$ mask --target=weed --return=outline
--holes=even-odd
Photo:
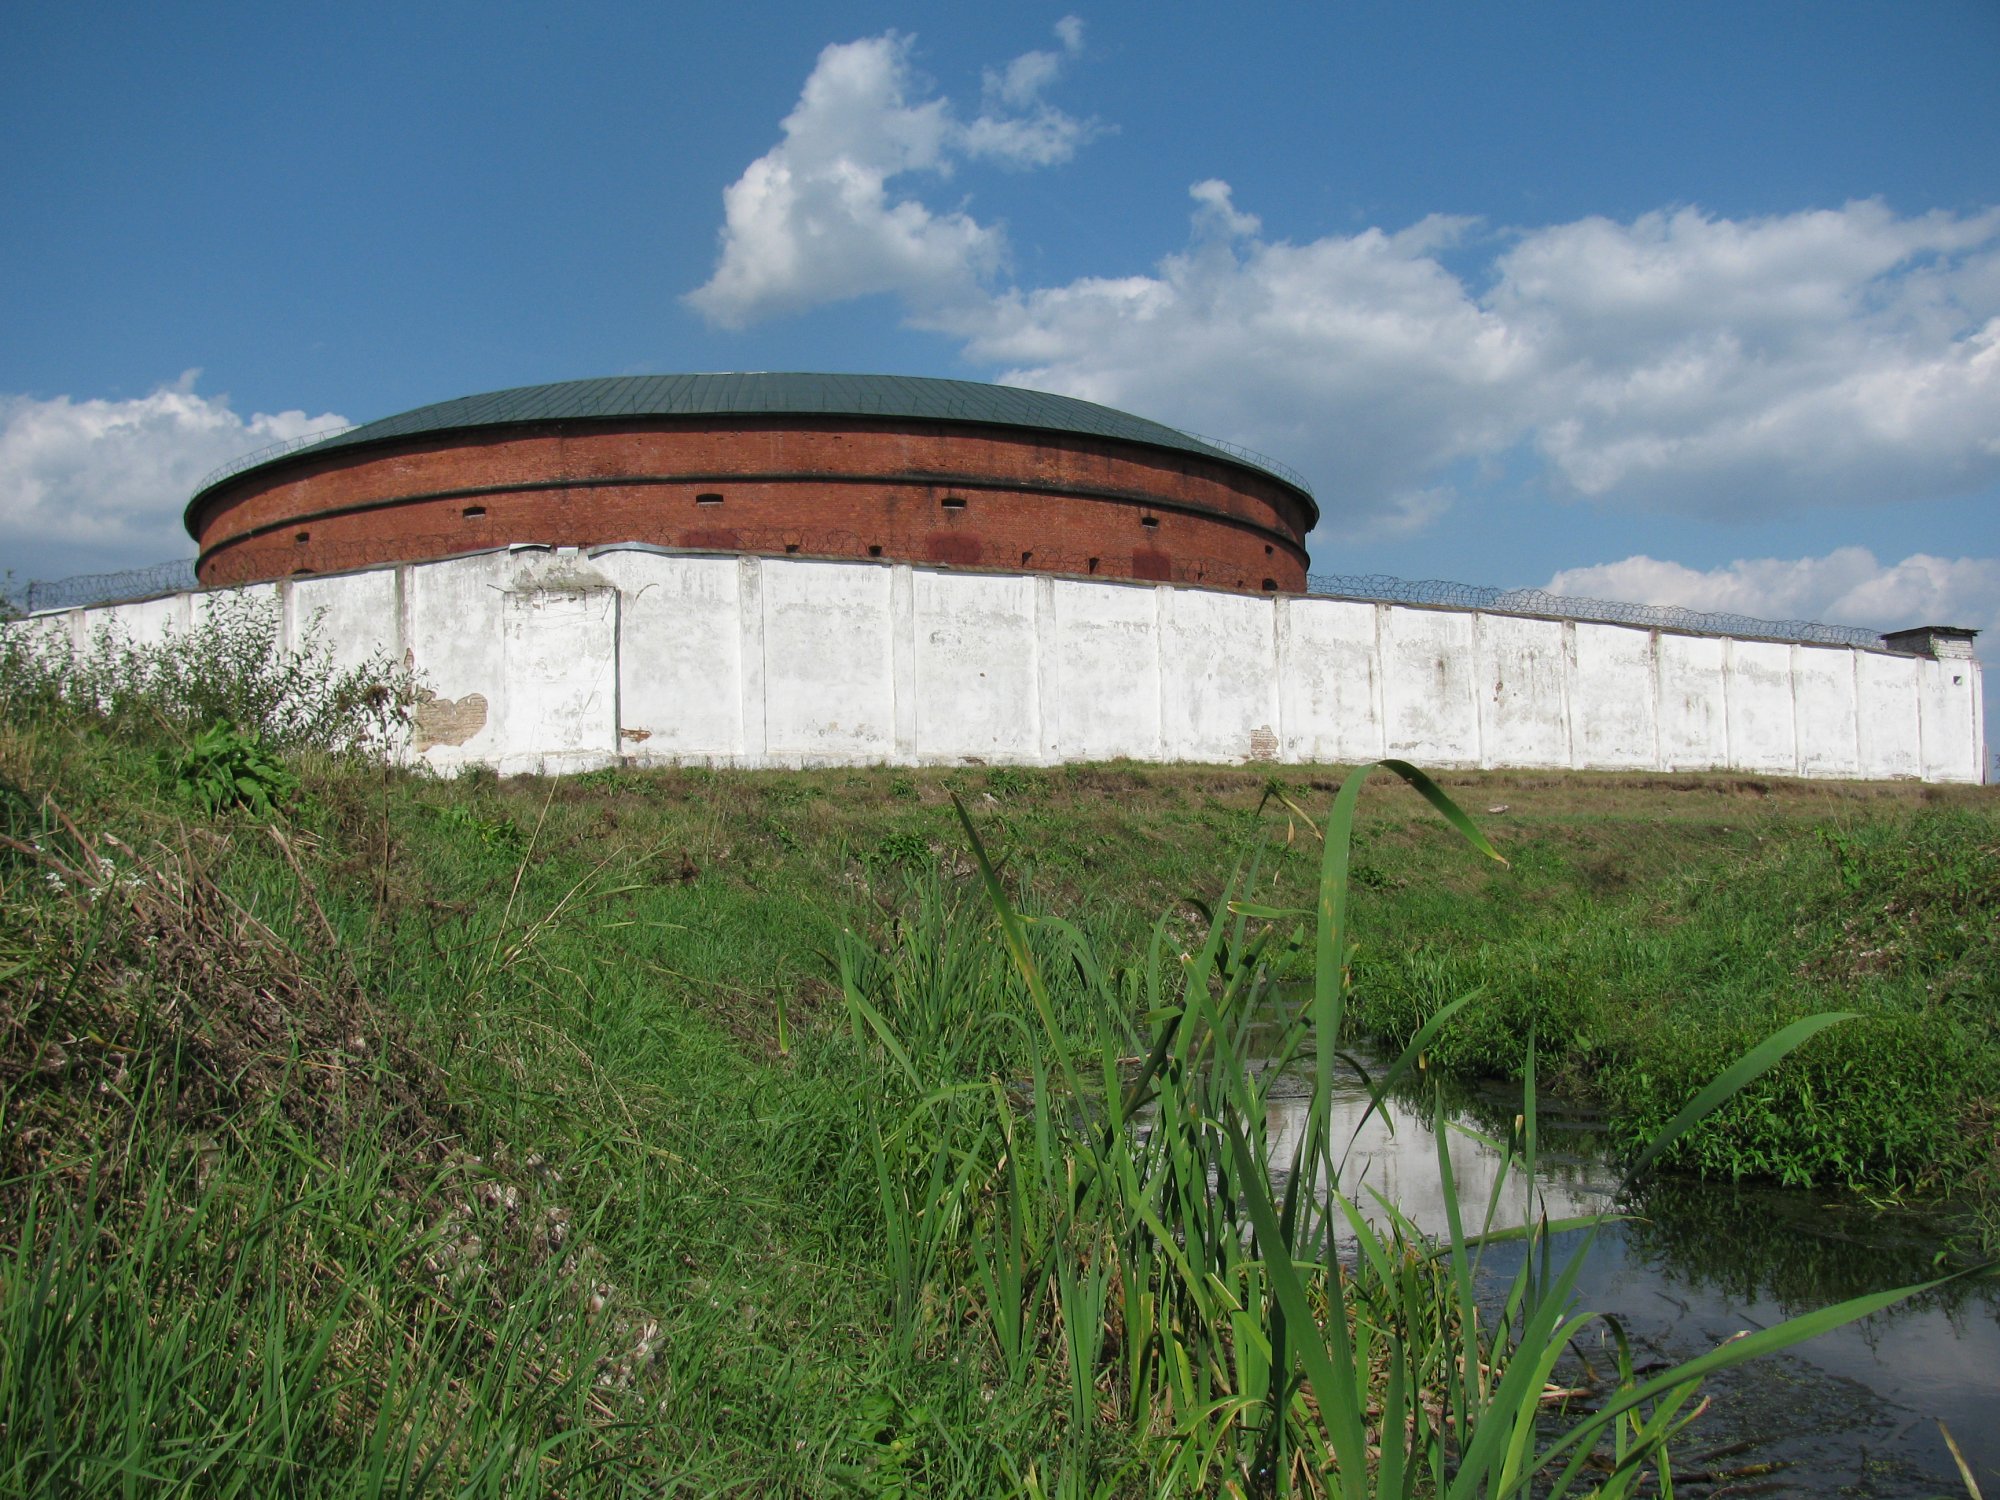
[[[425,811],[440,827],[467,833],[485,847],[510,855],[521,855],[527,848],[527,837],[512,818],[486,818],[460,802],[440,805],[427,805]]]
[[[1034,779],[1028,771],[1014,767],[998,767],[988,771],[985,780],[985,789],[995,797],[1003,800],[1022,797],[1028,794],[1034,785]]]
[[[903,865],[918,867],[928,865],[933,858],[929,842],[922,834],[912,830],[900,830],[883,837],[869,856],[871,863],[884,866]]]
[[[260,733],[218,723],[196,735],[172,762],[168,770],[181,795],[211,817],[229,808],[243,806],[259,817],[270,817],[285,808],[299,793],[299,779],[273,752]]]

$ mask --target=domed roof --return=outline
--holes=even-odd
[[[278,455],[255,455],[209,478],[194,497],[250,469],[336,449],[453,430],[557,421],[612,420],[649,417],[806,415],[898,418],[1060,431],[1189,452],[1258,470],[1299,491],[1310,502],[1310,491],[1301,477],[1264,456],[1087,401],[1033,390],[967,381],[903,376],[801,373],[713,373],[609,377],[516,388],[444,401],[359,426]]]

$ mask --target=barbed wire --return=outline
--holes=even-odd
[[[1539,589],[1502,589],[1441,580],[1408,580],[1385,575],[1310,574],[1309,593],[1372,602],[1403,603],[1594,622],[1638,625],[1702,634],[1752,637],[1810,643],[1880,648],[1881,634],[1866,629],[1801,620],[1775,621],[1732,613],[1698,611],[1679,606],[1642,604],[1558,595]]]
[[[26,613],[138,600],[198,588],[192,558],[121,571],[78,575],[54,581],[32,580],[16,590],[15,600]]]
[[[1310,485],[1299,471],[1268,455],[1239,443],[1182,429],[1186,435],[1242,461],[1276,474],[1307,494],[1313,494]]]
[[[1746,637],[1880,649],[1881,635],[1865,629],[1800,620],[1774,621],[1739,614],[1557,595],[1540,589],[1503,589],[1435,579],[1411,580],[1393,576],[1316,573],[1307,578],[1310,595],[1659,628],[1698,634]],[[222,554],[228,576],[217,583],[337,572],[395,561],[445,557],[469,551],[464,532],[385,541],[317,542],[301,548],[278,545]],[[12,602],[26,613],[128,602],[198,588],[192,558],[127,570],[32,581],[15,589]],[[868,559],[870,546],[856,533],[820,528],[735,528],[713,550],[823,558]],[[1239,561],[1175,555],[1161,560],[1139,580],[1260,590],[1265,580],[1251,577]],[[1103,558],[1036,548],[1017,561],[1021,568],[1076,577],[1124,578],[1103,568]],[[983,567],[1008,566],[1016,560],[981,557],[961,561]]]
[[[356,424],[342,423],[272,443],[238,456],[210,472],[195,485],[192,494],[197,495],[224,479],[270,460],[314,445],[322,441],[354,430]]]

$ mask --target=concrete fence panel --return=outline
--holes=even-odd
[[[1648,630],[1576,621],[1567,625],[1571,651],[1570,730],[1573,765],[1613,769],[1653,769],[1660,763],[1657,710],[1657,683],[1653,635]]]
[[[351,669],[379,653],[393,660],[402,657],[401,624],[399,614],[399,569],[384,568],[350,575],[296,578],[283,586],[288,643],[297,648],[310,634],[325,646],[337,666]]]
[[[1480,765],[1479,710],[1475,669],[1475,618],[1471,613],[1389,606],[1381,614],[1381,647],[1387,754],[1439,767],[1464,767]]]
[[[1054,641],[1043,640],[1043,648],[1056,667],[1056,758],[1063,760],[1099,760],[1123,757],[1151,761],[1162,760],[1159,603],[1157,587],[1056,580],[1052,583]]]
[[[787,764],[869,763],[892,760],[896,756],[895,651],[891,615],[891,569],[829,562],[762,563],[761,568],[765,749],[770,759]]]
[[[1162,610],[1161,665],[1163,754],[1168,760],[1225,763],[1278,759],[1280,711],[1274,601],[1268,598],[1191,590],[1158,589]]]
[[[1789,775],[1797,772],[1797,741],[1791,675],[1791,648],[1788,644],[1756,641],[1731,641],[1723,676],[1732,767],[1745,771]]]
[[[1034,763],[1042,758],[1041,707],[1038,680],[1043,643],[1038,639],[1034,578],[1026,576],[960,575],[900,568],[912,587],[914,612],[914,758],[927,761],[975,760],[986,763]]]
[[[1862,774],[1858,742],[1858,705],[1854,655],[1851,650],[1795,644],[1792,648],[1797,773],[1804,776],[1854,778]]]
[[[1655,640],[1656,695],[1659,747],[1659,770],[1706,770],[1731,764],[1726,701],[1729,642],[1719,638],[1661,633]]]
[[[1289,762],[1351,763],[1381,758],[1386,752],[1378,621],[1383,607],[1368,602],[1291,597],[1277,601],[1278,685],[1283,729],[1280,753]]]
[[[1482,765],[1567,767],[1571,762],[1570,729],[1570,686],[1564,627],[1560,621],[1493,614],[1475,615],[1476,661],[1475,673],[1479,702]]]
[[[1265,596],[1176,586],[851,562],[613,547],[591,553],[524,548],[261,585],[280,601],[287,644],[315,633],[344,667],[380,651],[417,669],[428,694],[415,713],[410,753],[440,771],[477,763],[507,771],[580,769],[617,761],[730,765],[1053,763],[1080,760],[1348,763],[1395,754],[1429,766],[1728,769],[1760,774],[1977,781],[1983,772],[1983,679],[1976,659],[1668,632],[1640,626],[1326,598]],[[38,616],[12,628],[61,633],[83,649],[104,626],[146,645],[205,619],[215,595],[196,593]]]
[[[741,572],[734,558],[676,556],[636,550],[599,553],[592,563],[616,588],[620,596],[618,659],[619,738],[621,751],[643,761],[731,761],[745,755],[741,684],[742,613]]]

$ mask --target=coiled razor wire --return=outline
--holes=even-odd
[[[1750,637],[1880,649],[1882,636],[1866,629],[1799,620],[1775,621],[1737,614],[1698,611],[1679,606],[1642,604],[1558,595],[1539,589],[1502,589],[1441,580],[1408,580],[1385,575],[1310,574],[1308,585],[1310,594],[1374,602],[1403,603],[1594,622],[1637,625],[1700,634]]]
[[[214,469],[198,482],[191,493],[199,495],[224,479],[284,455],[296,452],[354,430],[356,424],[342,423],[272,443],[241,455]]]
[[[31,581],[18,590],[18,603],[26,613],[134,601],[198,588],[193,558],[122,571],[78,575],[56,581]]]
[[[1774,621],[1737,614],[1558,595],[1539,589],[1503,589],[1435,579],[1415,580],[1379,575],[1314,574],[1308,578],[1308,593],[1319,596],[1380,603],[1396,603],[1659,628],[1697,634],[1746,637],[1876,649],[1883,647],[1880,635],[1865,629],[1798,620]],[[192,558],[123,571],[79,575],[54,581],[33,581],[17,588],[13,602],[27,613],[128,602],[198,588]],[[735,547],[746,552],[856,557],[864,550],[858,537],[808,530],[737,535]],[[1168,581],[1193,584],[1239,583],[1240,566],[1220,560],[1175,558]],[[351,558],[332,554],[348,550],[315,548],[314,560],[321,572],[380,563],[376,543],[353,544]],[[1032,554],[1036,570],[1088,576],[1097,559],[1037,551]],[[267,577],[289,574],[291,553],[270,548],[249,570]],[[421,540],[434,540],[439,557],[464,549],[464,536],[399,540],[399,545],[422,553]]]

